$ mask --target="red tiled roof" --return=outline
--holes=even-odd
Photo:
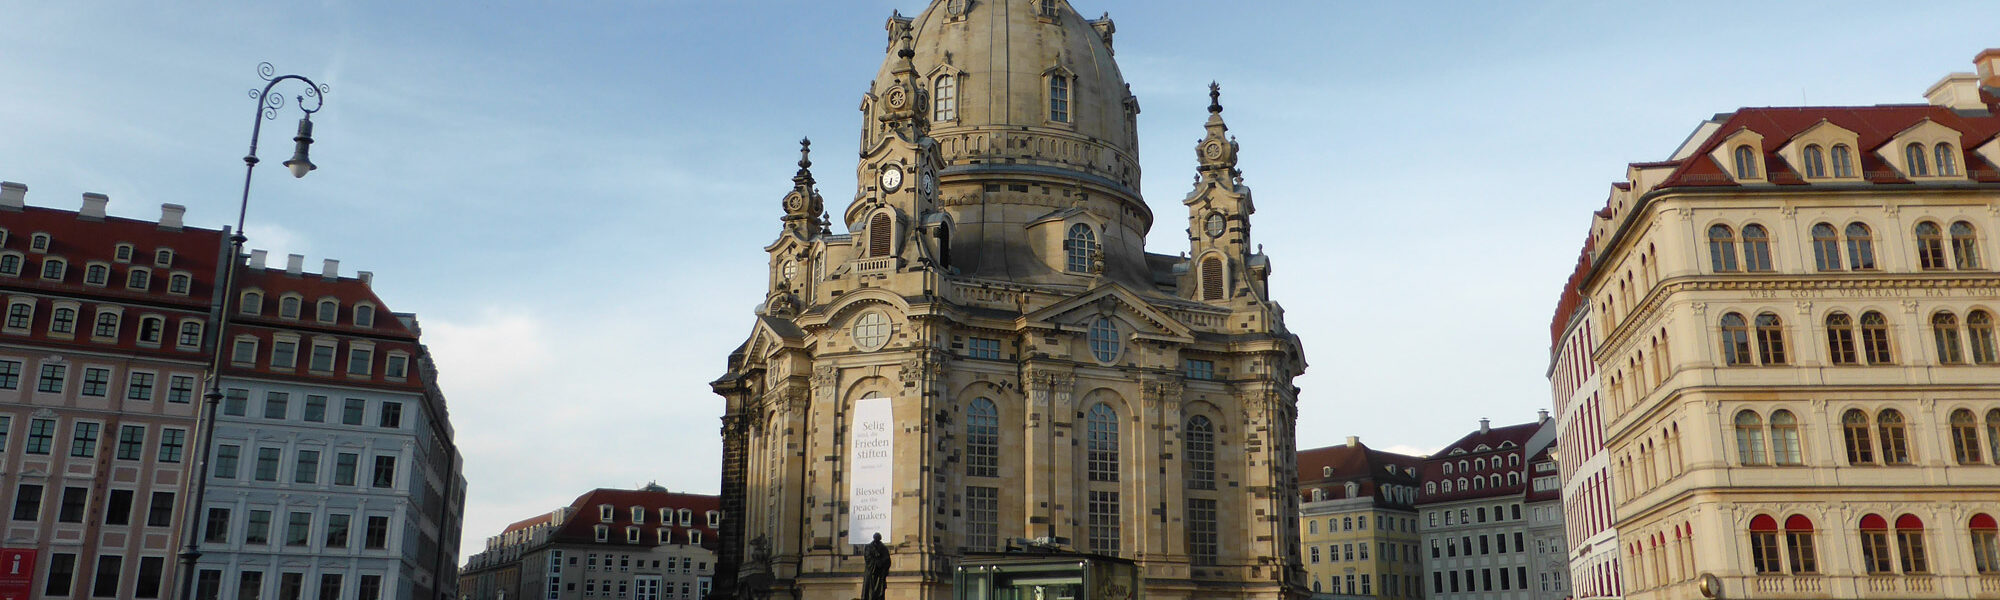
[[[1591,270],[1591,255],[1594,245],[1594,237],[1587,236],[1579,251],[1579,255],[1572,274],[1566,282],[1559,296],[1557,307],[1550,326],[1551,342],[1551,354],[1560,345],[1563,334],[1583,300],[1579,289],[1587,279]]]
[[[223,239],[220,231],[188,227],[177,230],[162,229],[157,222],[107,216],[101,219],[87,219],[72,211],[30,206],[15,210],[0,210],[0,228],[8,231],[0,250],[23,257],[20,275],[0,277],[0,288],[77,301],[74,334],[69,338],[51,336],[49,324],[55,312],[47,301],[38,304],[28,337],[36,343],[56,347],[120,352],[198,361],[206,355],[198,348],[184,349],[175,342],[183,320],[205,323],[215,284],[214,277]],[[100,341],[89,334],[99,306],[115,306],[123,311],[116,342]],[[155,315],[165,320],[160,343],[143,345],[138,342],[142,318]],[[58,258],[66,263],[62,278],[53,281],[41,278],[45,259]],[[105,285],[86,284],[88,269],[94,263],[109,267]],[[142,267],[150,271],[145,287],[136,290],[128,286],[131,272]],[[188,276],[187,293],[170,293],[170,286],[176,274]],[[31,249],[33,237],[37,234],[49,234],[49,247],[41,253]],[[134,247],[129,261],[116,261],[116,247],[126,243]],[[165,268],[157,265],[155,255],[161,249],[172,250],[171,260]]]
[[[1374,449],[1356,441],[1356,444],[1311,449],[1298,452],[1295,462],[1299,471],[1295,475],[1302,501],[1310,501],[1312,489],[1323,489],[1326,498],[1338,498],[1346,496],[1345,483],[1353,481],[1359,485],[1358,496],[1375,497],[1380,504],[1382,495],[1376,493],[1381,484],[1394,484],[1415,487],[1420,484],[1418,477],[1408,474],[1405,469],[1420,470],[1423,459],[1416,457]],[[1324,474],[1329,466],[1333,470],[1330,476]],[[1389,469],[1395,467],[1393,474]]]
[[[509,525],[503,530],[502,534],[510,533],[540,525],[548,524],[554,521],[554,513],[545,513],[540,515],[519,521]]]
[[[2000,171],[1971,151],[2000,133],[2000,117],[1992,114],[1966,115],[1944,107],[1925,104],[1858,107],[1786,107],[1746,108],[1735,111],[1695,153],[1661,183],[1658,188],[1738,186],[1721,165],[1709,156],[1728,137],[1745,128],[1762,136],[1762,145],[1769,182],[1780,185],[1797,185],[1805,183],[1798,173],[1775,153],[1792,139],[1824,120],[1857,134],[1860,173],[1867,182],[1879,184],[1909,184],[1874,152],[1901,132],[1927,119],[1959,132],[1958,148],[1969,178],[1981,182],[2000,182]]]
[[[1426,459],[1420,473],[1423,482],[1439,482],[1477,475],[1483,476],[1501,474],[1502,485],[1470,489],[1456,487],[1450,492],[1426,492],[1420,494],[1419,503],[1424,504],[1465,499],[1521,495],[1528,487],[1527,456],[1521,456],[1522,462],[1506,467],[1506,456],[1527,453],[1526,443],[1544,426],[1544,422],[1531,422],[1509,426],[1490,428],[1485,432],[1473,431]],[[1444,474],[1443,467],[1446,462],[1455,464],[1461,460],[1472,461],[1484,457],[1490,463],[1499,458],[1499,466],[1489,464],[1486,469],[1463,470],[1455,468],[1451,474]],[[1508,484],[1505,475],[1510,472],[1522,473],[1521,483]],[[1477,449],[1483,445],[1485,450]]]
[[[719,496],[648,490],[629,490],[600,488],[580,496],[570,505],[575,512],[549,537],[553,541],[576,543],[598,543],[610,545],[655,546],[660,543],[657,530],[664,527],[670,530],[671,543],[685,543],[689,529],[702,531],[702,547],[714,549],[719,539],[717,530],[707,526],[706,512],[713,510],[720,511]],[[658,520],[660,508],[686,509],[692,512],[689,526],[680,526],[677,519],[673,525],[664,525]],[[640,527],[640,542],[633,544],[626,541],[625,528],[633,526]],[[611,530],[606,542],[596,542],[594,527],[605,524]],[[601,519],[599,506],[611,505],[613,519],[608,523]],[[632,522],[631,507],[643,507],[644,522]]]

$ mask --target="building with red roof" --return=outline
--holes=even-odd
[[[1576,599],[1619,598],[1624,588],[1611,491],[1611,458],[1604,450],[1601,397],[1595,362],[1590,304],[1578,289],[1590,272],[1592,239],[1585,239],[1574,270],[1562,289],[1551,325],[1552,343],[1547,377],[1551,385],[1557,433],[1557,466],[1559,470],[1570,577]]]
[[[1591,219],[1587,271],[1573,289],[1589,308],[1579,311],[1602,409],[1585,413],[1602,435],[1625,597],[1966,598],[2000,591],[2000,553],[1993,529],[2000,459],[1999,277],[1992,268],[2000,223],[2000,48],[1975,55],[1976,73],[1949,74],[1925,92],[1925,104],[1744,108],[1706,120],[1666,161],[1632,164]],[[1583,534],[1601,531],[1603,515],[1593,514]],[[1594,478],[1599,471],[1564,465],[1564,472]],[[1558,302],[1558,322],[1572,297]]]
[[[1420,598],[1422,574],[1417,520],[1414,505],[1418,495],[1421,458],[1370,448],[1357,437],[1349,437],[1344,445],[1298,451],[1297,459],[1302,553],[1311,589],[1316,597]]]
[[[567,506],[511,524],[499,534],[487,538],[486,550],[470,557],[460,574],[461,597],[473,600],[619,598],[637,600],[696,599],[706,597],[711,590],[722,517],[719,496],[671,492],[655,483],[636,490],[598,488],[582,495]]]
[[[1551,455],[1556,439],[1555,423],[1544,410],[1536,421],[1495,428],[1482,418],[1479,427],[1425,459],[1419,472],[1423,485],[1416,502],[1429,598],[1496,598],[1508,600],[1556,600],[1569,597],[1560,505],[1560,488]]]

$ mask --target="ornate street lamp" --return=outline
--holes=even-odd
[[[221,280],[214,293],[218,295],[209,336],[213,348],[206,374],[207,391],[196,428],[199,434],[195,467],[189,486],[190,492],[183,520],[184,546],[180,554],[178,598],[184,600],[194,598],[195,568],[201,553],[199,549],[203,510],[217,408],[223,397],[220,372],[225,360],[225,337],[234,299],[234,278],[247,239],[242,233],[247,213],[251,179],[258,161],[257,148],[263,120],[274,120],[285,104],[283,94],[271,94],[279,83],[295,80],[305,85],[293,102],[305,113],[299,120],[293,157],[283,163],[296,179],[317,168],[309,159],[309,146],[313,143],[311,115],[321,109],[328,87],[296,74],[275,76],[275,67],[266,61],[258,66],[259,76],[268,83],[260,90],[252,89],[249,94],[258,101],[248,153],[244,158],[246,172],[236,228],[229,239],[231,246]]]

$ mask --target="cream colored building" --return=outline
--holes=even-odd
[[[1139,107],[1117,71],[1110,19],[1085,19],[1065,1],[938,0],[917,16],[888,19],[884,65],[862,97],[858,188],[839,219],[848,233],[834,233],[805,159],[783,201],[783,226],[769,246],[769,288],[750,333],[713,389],[725,398],[722,544],[717,589],[744,597],[847,599],[859,595],[863,562],[858,547],[878,532],[892,551],[887,596],[907,600],[949,597],[953,568],[966,553],[1003,550],[1015,538],[1044,538],[1070,549],[1134,560],[1145,579],[1145,598],[1284,598],[1302,594],[1293,474],[1296,376],[1306,367],[1301,347],[1265,288],[1271,265],[1251,241],[1252,203],[1213,88],[1206,134],[1195,147],[1195,185],[1184,193],[1186,237],[1150,254],[1145,241],[1155,217],[1141,197],[1135,128]]]
[[[1414,506],[1418,495],[1422,458],[1373,449],[1361,443],[1358,437],[1349,437],[1345,445],[1303,450],[1298,453],[1302,556],[1314,598],[1420,598],[1422,593],[1419,525]]]
[[[2000,598],[1993,520],[2000,510],[2000,357],[1996,357],[1994,319],[2000,311],[2000,277],[1993,270],[2000,219],[2000,119],[1995,102],[2000,49],[1977,56],[1978,74],[1951,75],[1928,92],[1929,104],[1857,107],[1747,108],[1706,121],[1668,161],[1632,164],[1592,223],[1592,270],[1580,289],[1590,306],[1604,423],[1628,598],[1819,598]]]

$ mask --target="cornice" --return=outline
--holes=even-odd
[[[1684,292],[1752,291],[1901,290],[1980,288],[1992,287],[2000,292],[2000,272],[1976,272],[1952,271],[1933,274],[1900,272],[1857,275],[1851,272],[1836,274],[1712,274],[1670,277],[1655,285],[1634,309],[1616,324],[1593,352],[1602,365],[1605,358],[1616,354],[1640,326],[1635,323],[1652,323],[1658,310],[1671,295]],[[1782,299],[1808,299],[1794,295]]]

